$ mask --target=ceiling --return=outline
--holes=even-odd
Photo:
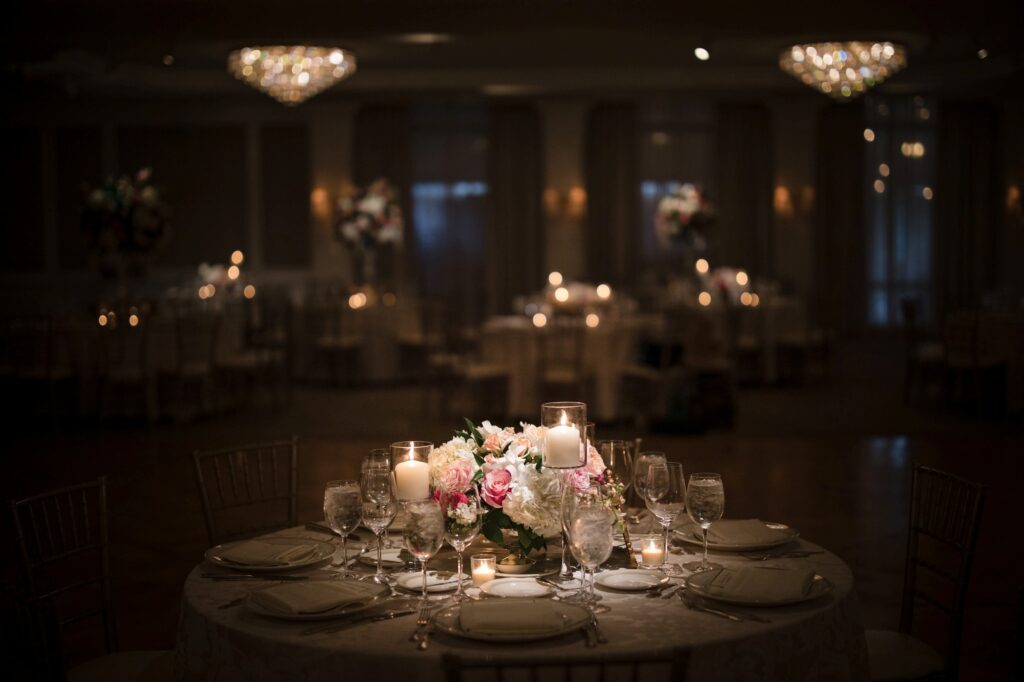
[[[33,84],[59,84],[69,90],[121,93],[251,93],[225,73],[226,52],[242,45],[284,43],[341,45],[356,52],[359,73],[331,92],[336,97],[352,92],[463,90],[503,94],[654,89],[747,90],[798,90],[803,87],[776,68],[779,49],[794,42],[845,38],[898,40],[909,45],[911,66],[885,87],[895,89],[995,92],[1020,83],[1024,62],[1022,3],[981,0],[944,7],[942,3],[913,0],[894,1],[758,3],[619,0],[383,0],[283,2],[222,0],[94,0],[88,3],[46,0],[18,6],[19,15],[5,26],[0,55],[9,75]],[[699,44],[711,51],[711,60],[700,63],[692,52]],[[976,54],[983,46],[990,56],[983,61]],[[163,64],[166,55],[174,56],[171,67]]]

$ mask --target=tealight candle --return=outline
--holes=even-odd
[[[645,566],[661,566],[664,562],[665,554],[660,540],[655,538],[650,538],[642,541],[641,552],[641,563]]]
[[[496,556],[492,554],[477,554],[471,556],[471,572],[474,585],[479,586],[495,578],[496,572]]]

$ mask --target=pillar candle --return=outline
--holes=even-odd
[[[400,462],[395,466],[395,480],[397,491],[398,500],[407,500],[424,499],[430,497],[430,488],[429,484],[430,468],[428,463],[410,458],[409,460]]]

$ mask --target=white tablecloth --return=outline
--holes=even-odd
[[[813,602],[761,611],[772,623],[735,622],[687,609],[679,599],[651,599],[635,594],[603,592],[603,604],[612,608],[599,619],[609,643],[589,650],[578,633],[531,644],[485,644],[436,634],[428,650],[420,653],[408,639],[414,625],[413,617],[362,625],[331,634],[299,635],[310,624],[284,622],[254,615],[241,606],[218,608],[252,590],[271,583],[242,581],[216,582],[200,577],[202,566],[193,571],[185,583],[178,634],[176,672],[180,680],[250,681],[368,679],[434,682],[444,679],[440,656],[449,652],[465,658],[516,657],[553,661],[565,657],[615,657],[662,653],[679,646],[691,649],[688,682],[719,680],[862,680],[867,678],[867,656],[859,607],[848,566],[828,552],[804,559],[780,560],[809,564],[834,584],[834,592]],[[724,564],[751,563],[741,558],[719,555],[714,559]],[[281,534],[324,538],[321,534],[295,529]],[[674,561],[691,560],[693,556],[672,555]],[[804,547],[816,549],[811,543],[801,542]]]

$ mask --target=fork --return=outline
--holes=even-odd
[[[596,638],[597,643],[601,644],[605,644],[609,641],[603,634],[600,629],[596,613],[591,610],[591,618],[590,625]]]
[[[416,626],[409,639],[411,641],[419,641],[421,635],[421,631],[429,624],[428,607],[426,600],[420,606],[419,613],[416,622]]]

